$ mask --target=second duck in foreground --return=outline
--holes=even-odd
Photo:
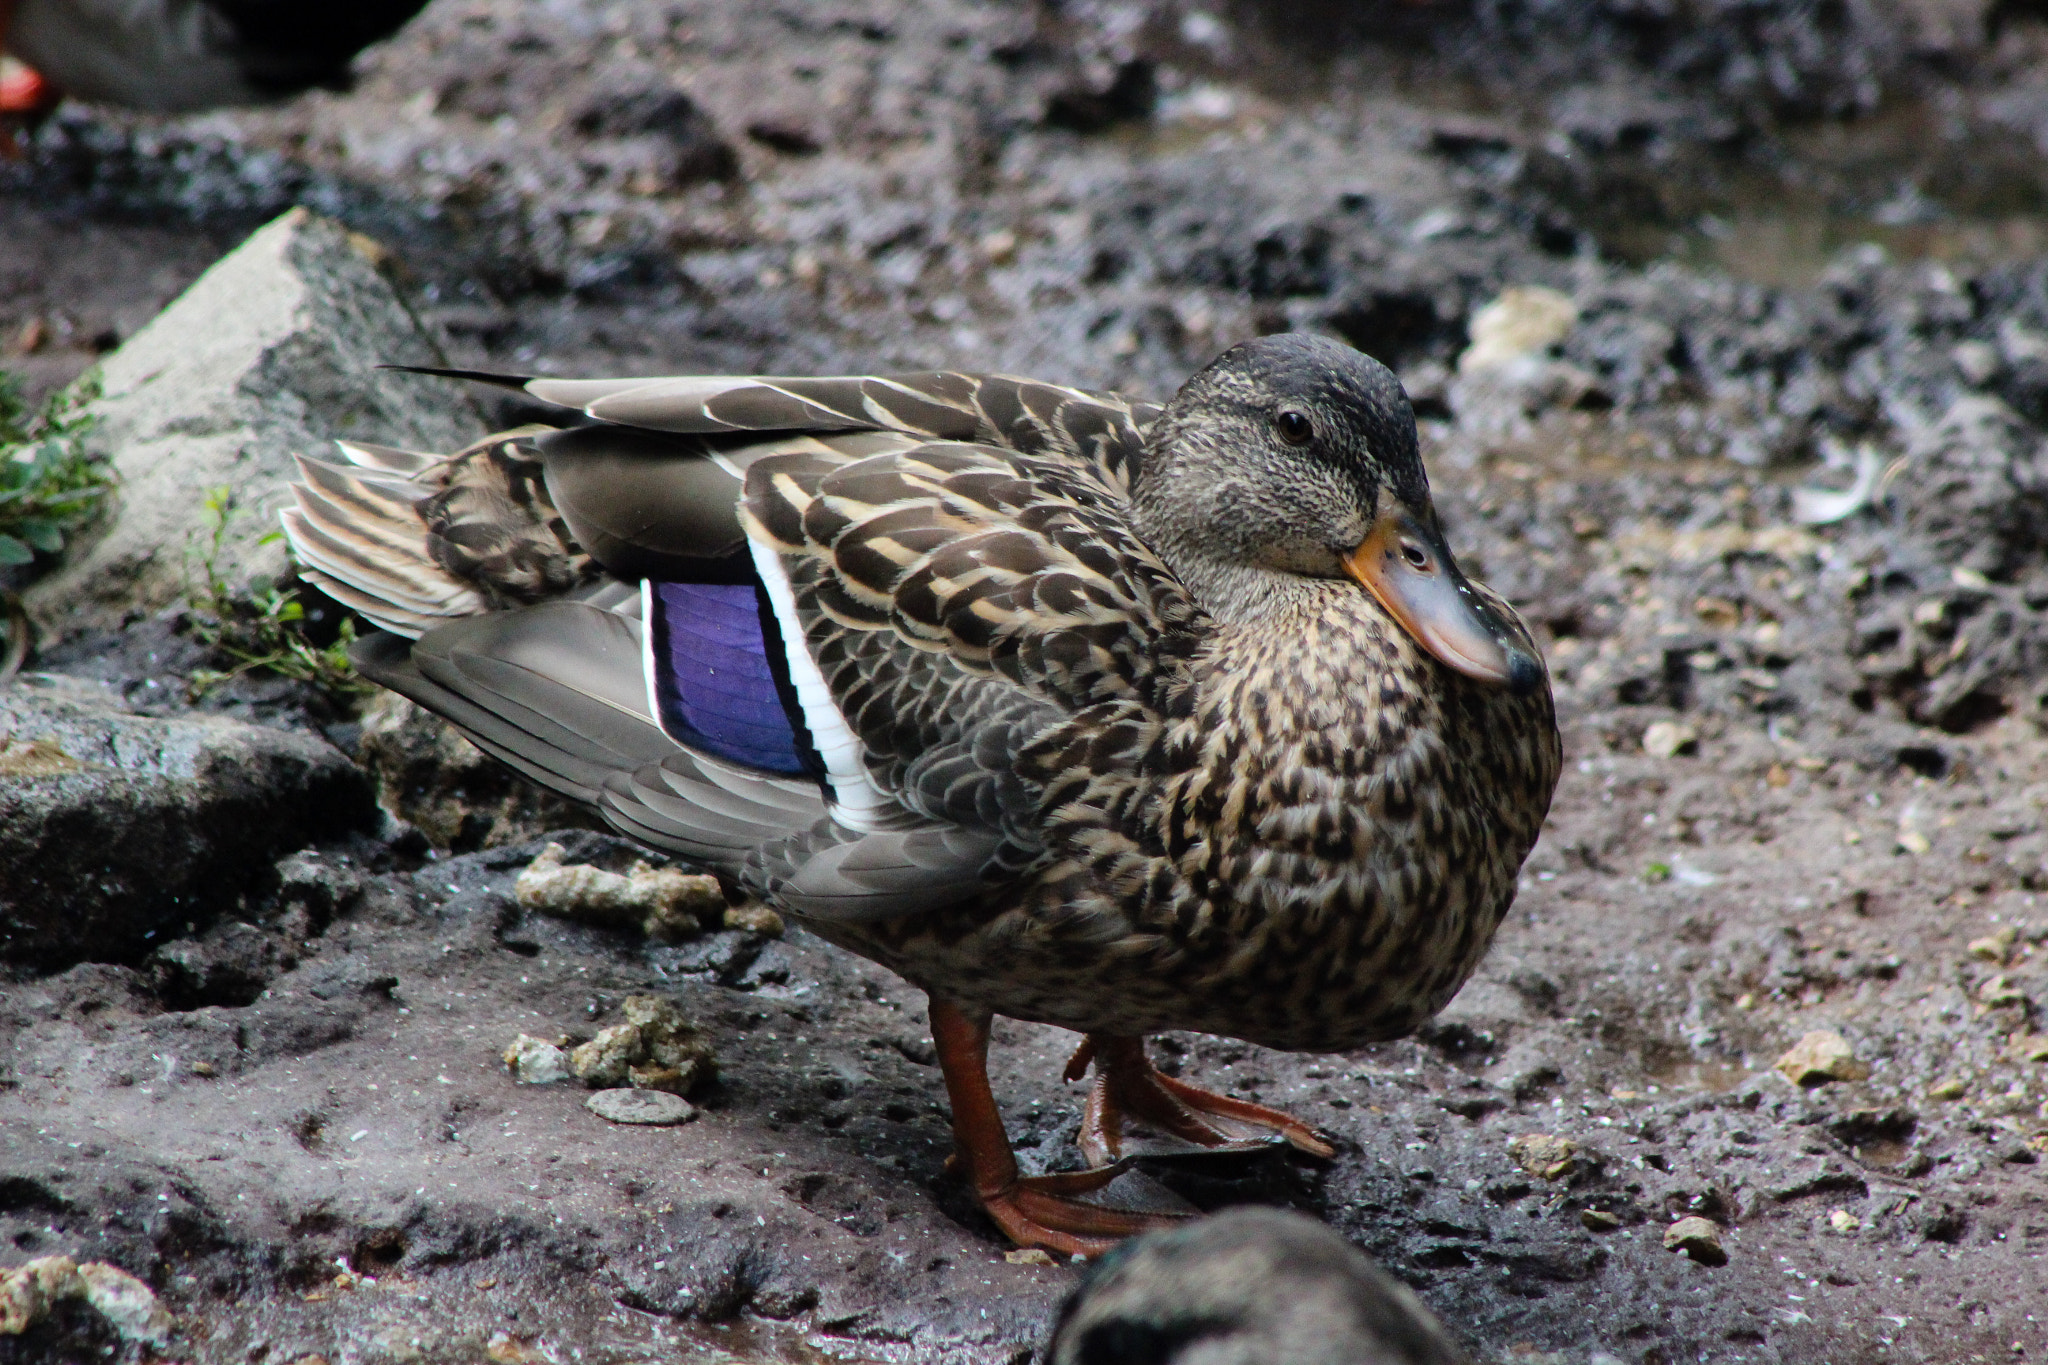
[[[888,966],[927,991],[963,1163],[987,1212],[1019,1243],[1089,1253],[1158,1219],[1091,1203],[1122,1149],[1125,1117],[1203,1147],[1269,1129],[1311,1153],[1330,1150],[1297,1119],[1164,1077],[1144,1058],[1144,1034],[1190,1028],[1286,1049],[1341,1050],[1410,1031],[1449,1001],[1491,943],[1547,810],[1561,761],[1548,678],[1526,628],[1505,601],[1459,572],[1437,524],[1406,395],[1384,366],[1337,343],[1297,333],[1232,347],[1161,407],[1017,378],[944,372],[826,379],[509,380],[564,413],[564,426],[505,433],[444,459],[344,443],[348,465],[308,461],[287,529],[311,577],[389,631],[357,647],[361,671],[439,713],[528,777],[594,806],[621,832],[704,865],[833,942]],[[1096,1068],[1081,1145],[1101,1171],[1021,1177],[985,1078],[988,1026],[996,1013],[1085,1033],[1069,1075]]]

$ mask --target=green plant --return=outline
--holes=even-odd
[[[69,533],[86,522],[113,484],[105,463],[87,450],[82,439],[94,420],[83,409],[100,394],[97,376],[90,375],[30,411],[15,376],[0,370],[0,567],[31,564],[37,553],[60,553]]]
[[[222,576],[218,566],[228,529],[241,510],[235,507],[231,490],[224,486],[209,490],[203,504],[209,527],[197,554],[198,579],[187,587],[193,636],[232,664],[231,668],[196,670],[189,678],[189,689],[196,698],[241,675],[261,672],[312,684],[343,702],[374,690],[351,667],[346,652],[356,637],[353,620],[343,620],[336,641],[322,647],[305,636],[306,609],[297,588],[272,585],[251,592],[234,589]],[[274,531],[259,540],[259,544],[275,543],[283,537]]]
[[[90,373],[69,389],[53,395],[33,411],[23,397],[17,377],[0,370],[0,569],[31,565],[39,554],[54,555],[63,549],[67,536],[92,517],[112,483],[106,464],[87,450],[82,439],[94,420],[84,410],[101,392],[96,373]],[[26,658],[31,640],[28,618],[15,594],[0,588],[0,680],[12,675]]]

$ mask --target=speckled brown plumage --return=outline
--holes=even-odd
[[[967,1005],[1092,1032],[1141,1033],[1188,1027],[1287,1048],[1335,1050],[1407,1032],[1442,1006],[1476,965],[1512,899],[1515,875],[1546,813],[1560,760],[1547,689],[1521,697],[1461,678],[1430,659],[1371,597],[1349,582],[1327,582],[1278,621],[1234,629],[1207,618],[1122,521],[1112,492],[1066,467],[975,448],[925,447],[907,456],[839,465],[790,456],[752,466],[745,505],[789,561],[815,649],[884,786],[915,793],[914,761],[961,744],[1005,699],[1043,728],[1027,742],[954,780],[1004,786],[1005,834],[1037,855],[1017,878],[985,898],[921,916],[861,925],[820,924],[819,932]],[[1002,633],[993,622],[1022,613],[1037,629]],[[775,878],[757,872],[755,889],[774,899]],[[861,643],[883,638],[886,667]]]
[[[979,1068],[992,1013],[1084,1031],[1099,1074],[1090,1115],[1147,1114],[1202,1145],[1229,1140],[1204,1115],[1266,1127],[1311,1152],[1327,1148],[1287,1116],[1150,1080],[1134,1039],[1165,1028],[1211,1031],[1283,1048],[1334,1050],[1410,1031],[1452,997],[1492,941],[1548,807],[1561,760],[1550,692],[1528,632],[1503,600],[1460,575],[1436,525],[1405,396],[1384,368],[1329,341],[1285,335],[1234,349],[1195,377],[1165,409],[1027,380],[948,373],[818,380],[680,379],[522,382],[534,398],[580,408],[594,423],[495,437],[447,460],[348,446],[349,466],[311,462],[288,528],[312,574],[404,639],[369,640],[357,653],[363,671],[451,718],[491,753],[600,811],[630,836],[703,862],[816,931],[926,987],[977,1192],[1012,1237],[1064,1250],[1089,1250],[1133,1227],[1016,1176]],[[755,585],[765,652],[805,771],[748,768],[656,704],[679,662],[663,652],[665,584]],[[1083,1145],[1114,1154],[1117,1134],[1088,1131]]]

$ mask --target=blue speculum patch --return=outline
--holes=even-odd
[[[788,775],[814,774],[820,769],[783,672],[782,645],[764,621],[766,606],[755,584],[657,582],[651,594],[655,699],[664,732],[686,747],[757,770]]]

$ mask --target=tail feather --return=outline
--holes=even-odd
[[[303,478],[293,489],[297,505],[280,514],[285,531],[309,577],[331,595],[385,629],[414,639],[435,625],[490,609],[482,593],[441,567],[428,552],[427,529],[413,504],[425,491],[402,481],[357,475],[352,469],[302,457],[297,462]]]
[[[341,539],[315,499],[301,497],[300,506],[282,514],[304,565],[315,576],[335,580],[393,610],[371,610],[372,618],[390,615],[416,623],[458,618],[488,609],[480,595],[451,579],[436,583],[395,570],[377,552],[380,547],[367,536]],[[418,627],[400,632],[418,636]]]
[[[411,479],[444,462],[445,456],[353,441],[335,440],[336,445],[355,467],[392,474]]]
[[[591,587],[595,568],[570,542],[546,494],[538,460],[521,444],[538,429],[524,428],[491,436],[447,457],[352,441],[335,443],[345,461],[298,456],[297,505],[280,514],[284,529],[309,580],[383,629],[414,639],[442,624],[500,608],[573,593]]]

